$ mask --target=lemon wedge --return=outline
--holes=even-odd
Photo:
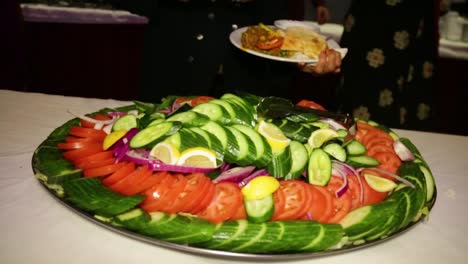
[[[126,135],[127,131],[128,130],[117,130],[110,133],[105,137],[102,145],[103,149],[103,150],[107,150],[119,140]]]
[[[378,176],[371,174],[364,174],[365,179],[367,183],[370,187],[376,191],[381,192],[388,192],[392,190],[397,187],[396,183],[388,179]]]
[[[284,135],[280,128],[273,124],[263,120],[261,121],[260,121],[257,128],[257,132],[266,138],[267,141],[271,147],[273,153],[281,153],[289,144],[291,140]]]
[[[253,179],[244,186],[241,191],[245,200],[255,200],[262,199],[266,197],[274,192],[278,189],[280,185],[279,181],[275,178],[271,176],[260,176]]]
[[[192,147],[194,148],[189,148],[185,150],[181,153],[179,158],[176,164],[182,166],[194,167],[203,168],[217,168],[216,154],[213,150],[201,147]]]
[[[156,157],[156,158],[160,160],[166,164],[175,165],[179,159],[180,157],[180,153],[178,149],[173,145],[171,143],[165,142],[160,142],[154,146],[150,152],[150,156]]]
[[[312,132],[311,135],[308,140],[308,144],[310,145],[312,149],[321,147],[324,143],[334,138],[338,138],[338,134],[335,130],[328,128],[322,128]]]

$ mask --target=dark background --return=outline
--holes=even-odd
[[[0,89],[4,89],[75,96],[127,100],[136,99],[138,95],[140,63],[142,58],[142,50],[145,25],[141,24],[75,24],[23,22],[18,0],[3,0],[0,4],[0,36],[4,36],[0,42]],[[437,132],[464,135],[468,135],[466,91],[468,80],[468,60],[439,58],[439,78],[437,86],[436,122],[430,132]],[[307,98],[320,102],[326,106],[335,100],[333,87],[336,87],[339,77],[335,75],[316,77],[306,74],[298,73],[293,89],[296,98]],[[312,90],[315,98],[309,98]]]

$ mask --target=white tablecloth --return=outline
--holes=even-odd
[[[39,183],[32,174],[31,160],[34,149],[56,128],[73,117],[67,113],[67,109],[86,114],[105,107],[113,107],[130,104],[126,102],[113,100],[91,99],[0,90],[0,235],[0,262],[5,264],[24,263],[65,263],[69,264],[76,263],[172,263],[236,263],[243,262],[184,253],[141,242],[113,232],[87,220],[68,209],[51,196]],[[468,137],[422,132],[395,130],[399,135],[409,137],[417,145],[434,173],[438,190],[437,201],[427,223],[422,223],[400,236],[378,245],[352,252],[320,258],[297,260],[292,263],[336,264],[351,263],[371,263],[388,264],[403,263],[448,264],[465,263],[468,256],[467,194],[468,184],[468,163],[466,158],[468,153]]]

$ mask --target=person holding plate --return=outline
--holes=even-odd
[[[135,1],[115,0],[116,6],[147,17],[151,20],[146,30],[140,94],[139,100],[156,102],[168,95],[203,95],[218,96],[226,92],[241,90],[260,95],[273,95],[291,98],[294,94],[291,88],[294,82],[294,75],[298,70],[297,64],[280,62],[257,57],[239,50],[229,43],[229,34],[236,29],[260,23],[271,24],[277,19],[287,18],[292,19],[302,19],[303,13],[302,1],[277,1],[273,2],[266,0],[155,0]],[[322,54],[320,62],[317,66],[303,65],[299,68],[307,72],[315,72],[319,74],[337,71],[341,62],[333,51]]]

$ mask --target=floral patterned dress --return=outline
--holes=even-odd
[[[341,111],[351,113],[356,117],[366,120],[370,119],[395,128],[403,128],[421,130],[432,130],[434,126],[434,101],[435,75],[437,56],[437,34],[435,1],[393,0],[354,0],[345,18],[343,34],[340,45],[349,49],[349,53],[343,61],[342,71],[343,75],[338,92],[341,105],[338,106]]]

